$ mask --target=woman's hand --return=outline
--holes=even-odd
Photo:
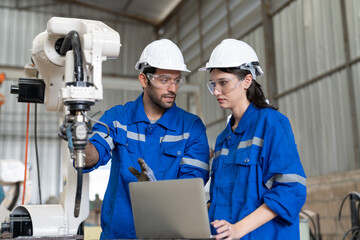
[[[224,220],[216,220],[210,223],[212,224],[212,225],[216,230],[218,234],[215,236],[217,240],[218,239],[224,239],[229,240],[236,239],[236,229],[234,225]]]
[[[271,220],[275,218],[278,215],[274,212],[264,203],[258,208],[253,212],[238,222],[234,224],[230,224],[230,223],[224,220],[216,220],[211,223],[216,230],[218,234],[216,235],[216,239],[227,239],[225,240],[239,239],[254,230]]]

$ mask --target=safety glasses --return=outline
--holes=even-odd
[[[178,77],[174,78],[170,76],[166,75],[158,75],[147,73],[146,75],[153,85],[160,88],[167,88],[173,84],[176,88],[180,88],[183,84],[185,79],[183,76],[179,75]]]
[[[222,94],[225,94],[230,92],[237,88],[240,85],[241,81],[237,81],[239,82],[237,84],[232,81],[238,77],[234,76],[230,79],[225,78],[221,78],[216,80],[210,80],[207,84],[207,86],[211,94],[214,94],[215,90],[215,89]]]

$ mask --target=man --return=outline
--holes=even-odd
[[[180,72],[188,72],[180,49],[171,40],[164,39],[151,42],[143,51],[135,68],[142,71],[138,77],[144,92],[133,102],[129,102],[124,105],[118,105],[105,112],[100,121],[106,124],[109,128],[109,135],[106,127],[96,123],[93,128],[94,134],[85,148],[87,172],[107,163],[112,160],[110,176],[108,186],[105,194],[101,212],[102,239],[127,239],[136,238],[130,201],[128,183],[139,180],[157,180],[202,177],[205,184],[208,179],[208,169],[209,149],[204,125],[200,118],[177,107],[175,103],[176,93],[185,80]]]

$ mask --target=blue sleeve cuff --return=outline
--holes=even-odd
[[[90,141],[94,146],[97,150],[99,155],[99,160],[96,165],[90,168],[83,169],[83,173],[87,173],[92,171],[98,168],[103,165],[104,165],[109,161],[111,157],[111,153],[108,152],[108,151],[104,145],[100,143],[102,141],[100,136],[94,135],[90,140]]]
[[[304,187],[305,194],[301,189],[294,190],[294,195],[292,196],[289,194],[284,194],[284,192],[276,191],[271,191],[265,194],[263,199],[265,204],[273,211],[278,215],[278,217],[285,221],[289,225],[294,224],[299,216],[300,211],[306,199],[306,188]],[[292,191],[287,189],[286,191]],[[282,197],[279,196],[282,195]]]

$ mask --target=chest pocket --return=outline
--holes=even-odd
[[[183,156],[184,154],[184,141],[180,142],[182,143],[163,143],[163,153],[168,156],[171,157],[178,158]]]
[[[260,149],[257,147],[251,146],[244,149],[238,149],[235,154],[235,176],[236,180],[235,187],[235,196],[242,198],[248,197],[257,198],[258,196],[258,174],[257,174],[259,166]]]
[[[256,164],[258,164],[258,160],[260,153],[259,149],[260,148],[251,146],[252,147],[249,147],[244,149],[240,149],[236,150],[235,157],[236,158],[235,163],[238,165],[244,166],[248,166]]]
[[[160,168],[160,172],[166,179],[171,178],[177,178],[182,157],[183,159],[185,148],[185,142],[183,139],[182,141],[172,142],[164,142],[161,147],[163,155],[162,153],[161,159]]]

